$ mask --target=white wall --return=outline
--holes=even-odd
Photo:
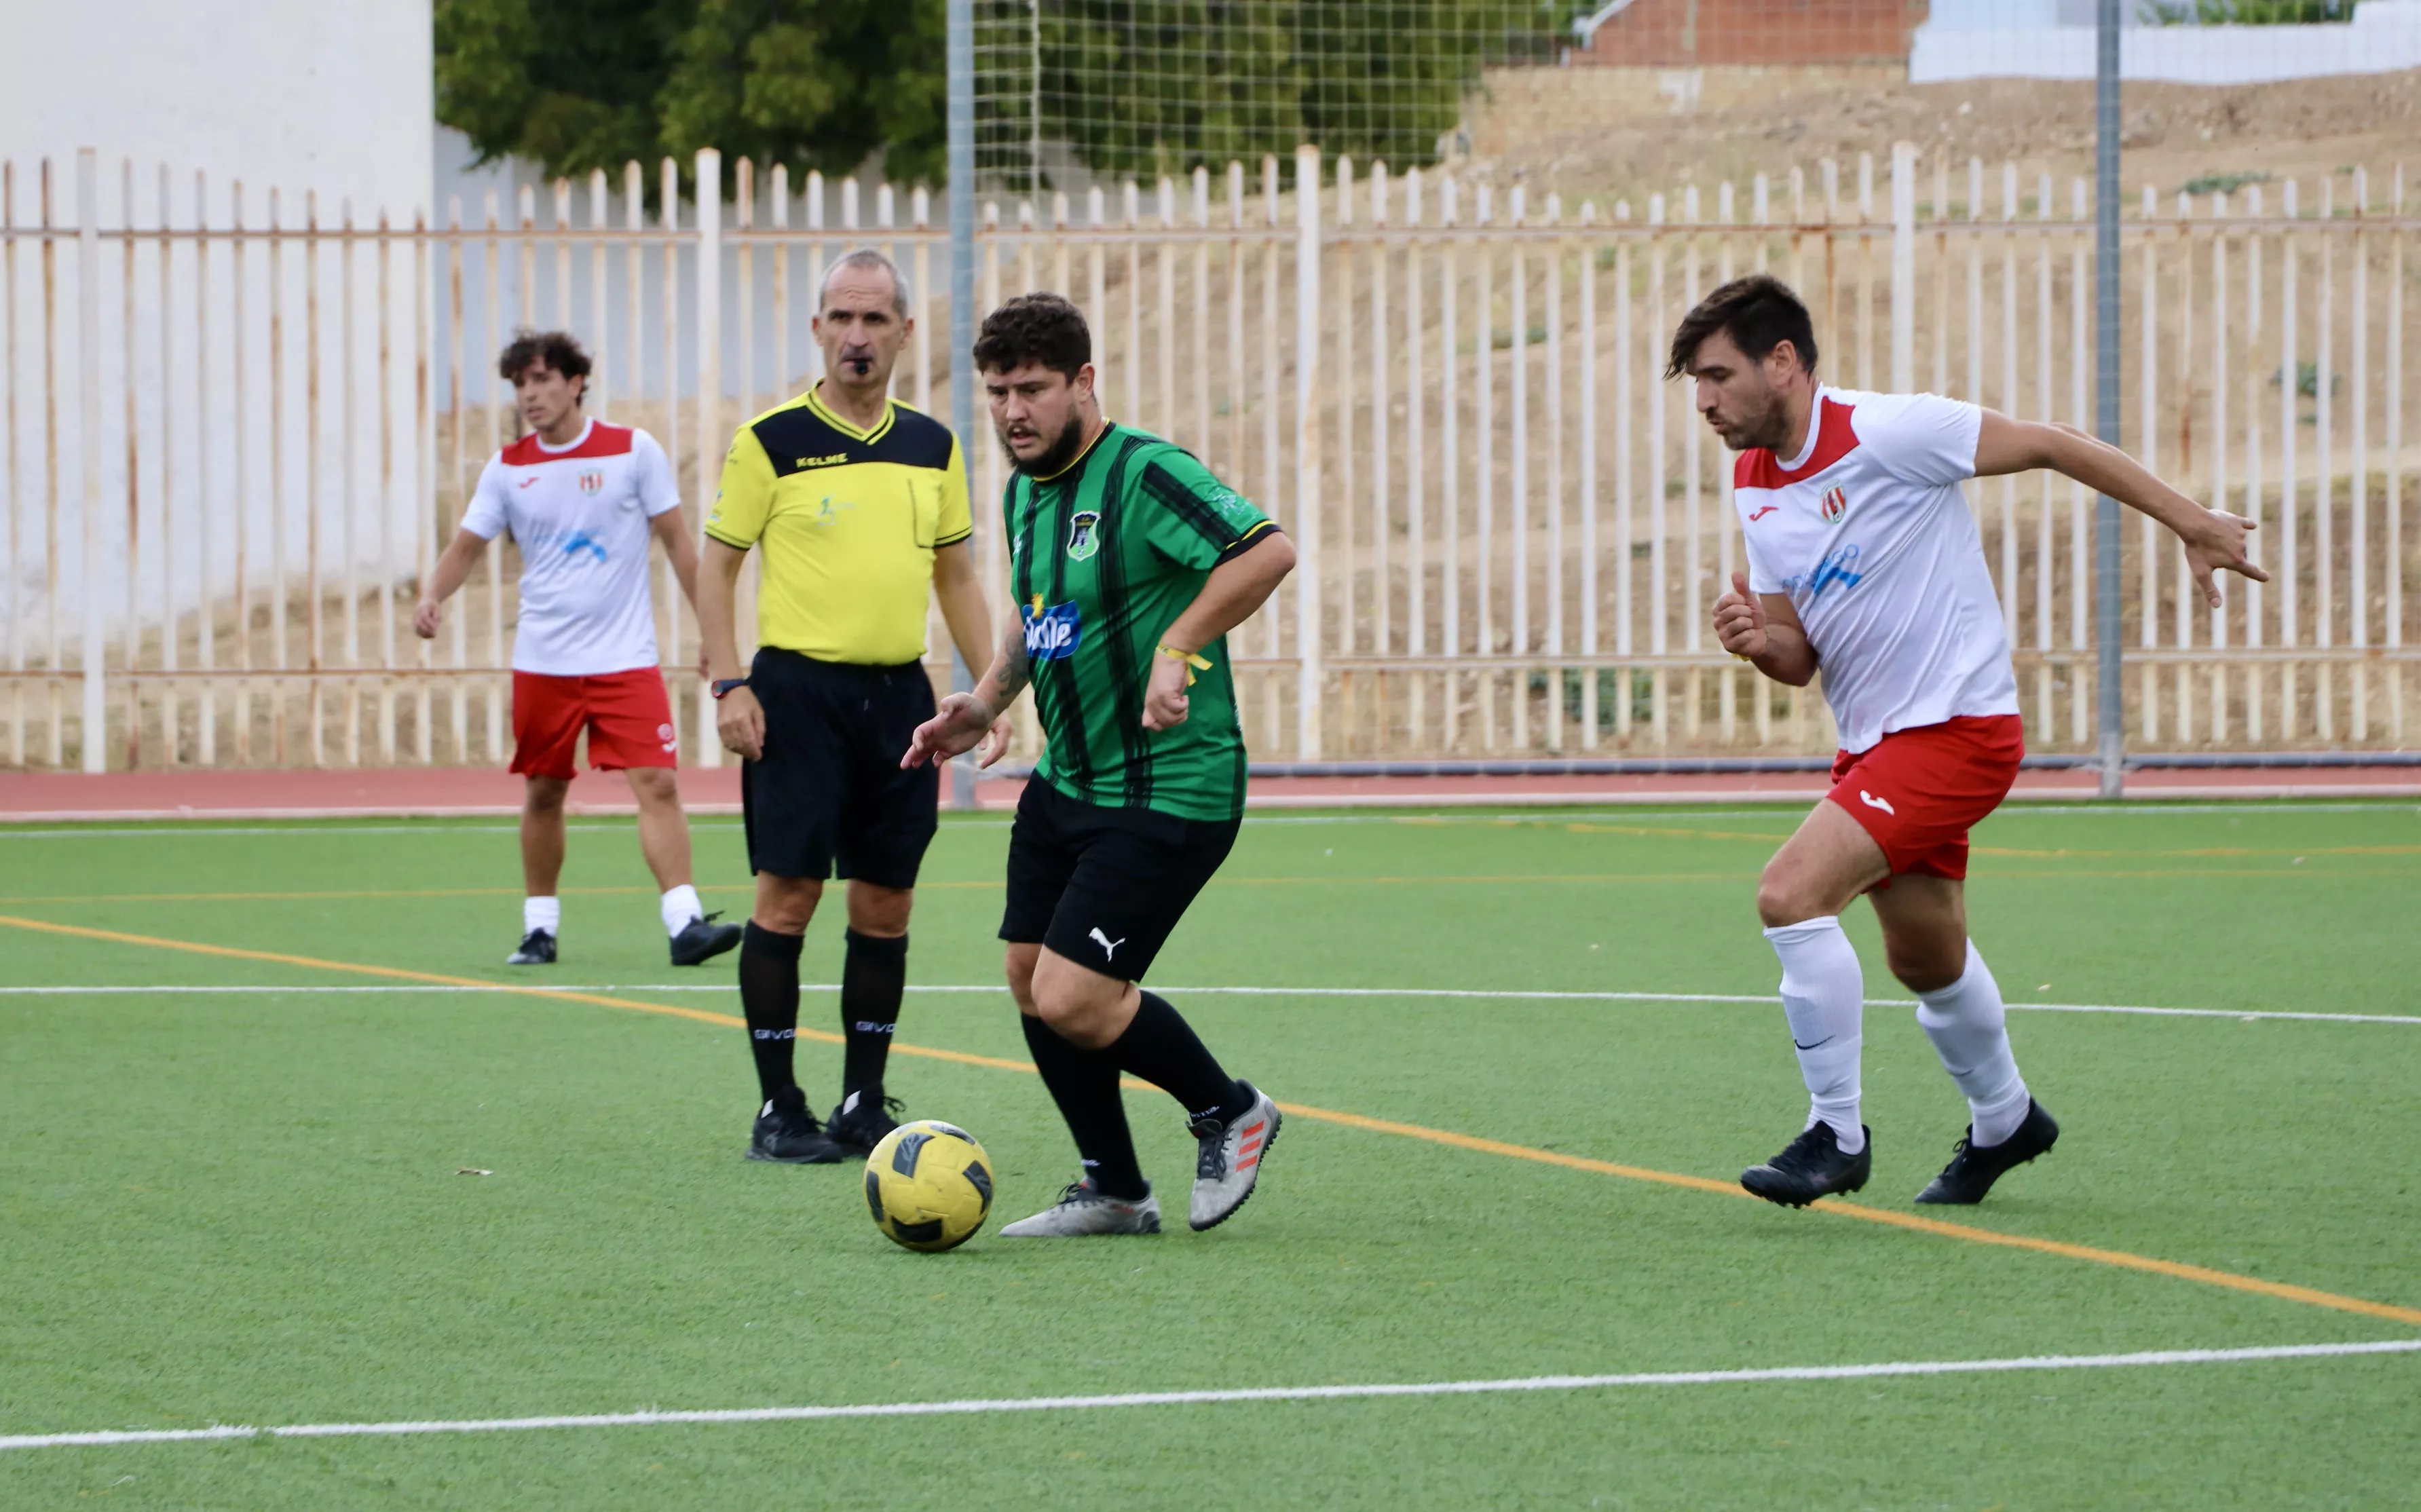
[[[2121,37],[2121,77],[2127,80],[2216,85],[2256,84],[2318,76],[2397,71],[2421,67],[2421,0],[2361,0],[2348,23],[2291,26],[2134,26]],[[2020,77],[2086,80],[2095,74],[2095,32],[2088,26],[1977,28],[1972,8],[1962,8],[1954,25],[1929,22],[1914,33],[1910,62],[1911,83],[1929,83],[1978,77]]]
[[[382,519],[409,520],[423,491],[412,373],[418,349],[409,246],[398,249],[387,307],[397,364],[388,409],[381,414],[375,368],[381,313],[374,252],[363,245],[351,256],[355,295],[348,322],[341,296],[349,255],[331,246],[316,257],[320,304],[318,467],[311,464],[306,254],[290,244],[279,254],[281,395],[270,408],[272,252],[258,240],[245,249],[243,329],[233,329],[231,244],[212,242],[206,287],[190,241],[163,259],[156,242],[139,243],[130,301],[122,241],[102,241],[99,273],[100,471],[86,479],[77,244],[57,242],[54,363],[58,432],[55,454],[42,433],[45,349],[40,242],[21,233],[39,219],[42,164],[50,164],[52,224],[77,226],[78,149],[97,150],[99,227],[230,227],[235,182],[242,180],[244,227],[267,229],[273,190],[278,226],[300,228],[312,195],[320,227],[335,228],[348,205],[364,230],[384,210],[401,231],[430,204],[433,96],[430,0],[78,0],[78,4],[12,5],[0,55],[0,156],[14,176],[5,210],[17,230],[13,278],[0,279],[0,310],[13,325],[16,366],[0,375],[16,401],[17,429],[0,440],[8,571],[0,581],[0,663],[49,662],[55,623],[63,662],[75,662],[86,632],[85,499],[98,480],[92,597],[114,642],[129,612],[155,626],[167,606],[185,615],[233,582],[237,517],[252,539],[246,568],[256,595],[265,588],[266,543],[278,534],[303,540],[315,501],[354,500],[343,538],[322,542],[326,575],[371,569]],[[246,406],[238,424],[234,374],[241,353]],[[382,432],[393,448],[394,475],[381,474]],[[300,546],[288,553],[289,581],[301,581]],[[55,493],[57,561],[46,552]],[[125,550],[130,509],[139,550]]]
[[[431,180],[430,121],[434,115],[430,0],[78,0],[73,4],[11,5],[0,61],[0,154],[22,162],[48,156],[70,164],[77,148],[207,172],[216,182],[235,176],[299,196],[305,190],[408,216],[429,203]]]

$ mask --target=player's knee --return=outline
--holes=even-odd
[[[1823,915],[1827,912],[1802,880],[1777,862],[1767,866],[1760,878],[1757,896],[1757,904],[1761,922],[1767,927],[1780,927]]]
[[[1045,974],[1030,990],[1035,1012],[1053,1031],[1072,1044],[1090,1049],[1101,1049],[1115,1036],[1104,1036],[1101,1006],[1087,995]]]
[[[659,805],[677,804],[679,801],[676,772],[668,768],[632,768],[626,774],[634,794],[643,804]]]
[[[851,928],[861,934],[880,938],[896,938],[907,932],[913,907],[913,891],[852,882],[848,895],[848,906]]]
[[[751,917],[763,928],[782,934],[803,934],[812,919],[822,892],[823,882],[816,879],[787,879],[759,874],[756,904]]]
[[[569,783],[563,779],[534,777],[527,780],[525,787],[525,810],[537,814],[551,814],[562,810],[568,797]]]
[[[1955,941],[1885,942],[1886,965],[1895,978],[1912,991],[1927,992],[1947,988],[1958,981],[1965,970],[1965,943],[1963,936]]]
[[[1029,1016],[1040,1016],[1034,994],[1033,982],[1039,947],[1030,943],[1011,943],[1005,948],[1004,970],[1007,985],[1022,1012]]]

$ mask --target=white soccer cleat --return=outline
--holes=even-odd
[[[1196,1231],[1211,1228],[1232,1215],[1251,1196],[1264,1156],[1276,1140],[1283,1119],[1273,1100],[1248,1083],[1239,1083],[1255,1099],[1249,1112],[1224,1125],[1213,1117],[1195,1122],[1190,1129],[1199,1142],[1196,1177],[1190,1198],[1190,1226]]]
[[[1045,1238],[1157,1234],[1162,1231],[1161,1213],[1156,1197],[1148,1192],[1139,1201],[1121,1200],[1101,1192],[1087,1180],[1069,1185],[1054,1206],[1035,1215],[1004,1226],[999,1232],[1006,1238]]]

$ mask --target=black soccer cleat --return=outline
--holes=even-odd
[[[765,1104],[754,1123],[748,1159],[789,1163],[840,1163],[845,1153],[828,1138],[806,1105],[804,1091],[794,1086],[783,1089]]]
[[[695,918],[670,940],[670,960],[675,967],[696,965],[734,948],[741,943],[743,931],[740,925],[714,923],[722,915],[717,912]]]
[[[557,958],[557,943],[554,935],[546,929],[530,929],[524,936],[516,951],[508,958],[507,965],[555,964]]]
[[[1955,1143],[1953,1158],[1945,1168],[1913,1199],[1916,1203],[1933,1205],[1972,1205],[1982,1201],[2001,1176],[2052,1149],[2059,1134],[2059,1126],[2052,1116],[2030,1098],[2026,1117],[2007,1141],[1980,1148],[1972,1144],[1973,1126]]]
[[[1740,1177],[1742,1188],[1762,1199],[1784,1206],[1804,1207],[1825,1195],[1859,1192],[1867,1182],[1871,1167],[1872,1143],[1869,1130],[1867,1143],[1856,1154],[1845,1154],[1838,1149],[1836,1133],[1829,1124],[1819,1120],[1767,1162],[1744,1170]]]
[[[870,1156],[875,1146],[899,1126],[894,1115],[905,1110],[900,1099],[886,1098],[870,1099],[857,1094],[836,1107],[825,1127],[826,1137],[845,1154],[862,1159]]]

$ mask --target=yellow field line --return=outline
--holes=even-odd
[[[1828,1199],[1810,1210],[1985,1245],[2022,1249],[2421,1327],[2421,1310],[2125,1252],[1992,1231],[1961,1224]],[[743,1019],[704,1010],[629,999],[131,933],[0,915],[0,926],[85,939],[436,985],[481,988],[503,993],[669,1016],[730,1027],[746,1027]],[[1756,1201],[1733,1182],[1617,1163],[1456,1132],[1302,1104],[1279,1104],[1290,1115],[1459,1149]],[[900,1054],[1031,1074],[1036,1068],[1023,1061],[898,1042],[893,1048]],[[802,1028],[801,1038],[839,1044],[841,1036]]]
[[[2005,1233],[1935,1219],[1829,1199],[1809,1209],[1981,1244],[2023,1249],[2421,1326],[2421,1309],[2409,1308],[2134,1254]],[[1429,1142],[1453,1147],[1750,1200],[1758,1200],[1733,1182],[1616,1163],[1448,1131],[1327,1110],[1281,1104],[1283,1111],[1345,1126]]]

